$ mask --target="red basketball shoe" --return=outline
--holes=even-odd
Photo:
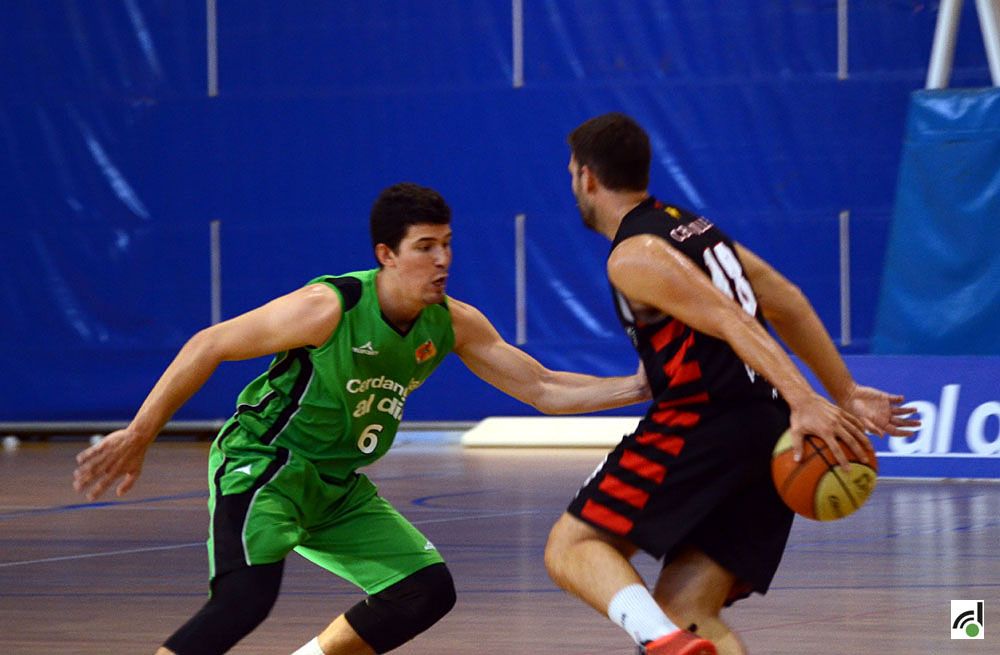
[[[640,655],[717,655],[716,647],[709,641],[687,630],[677,630],[654,641],[644,644],[639,651]]]

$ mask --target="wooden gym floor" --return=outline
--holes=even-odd
[[[143,476],[128,497],[90,504],[71,490],[73,458],[84,442],[28,442],[16,451],[0,452],[0,653],[5,655],[149,653],[205,601],[206,468],[207,442],[160,442],[150,450]],[[752,653],[775,655],[852,653],[923,654],[1000,652],[1000,568],[1000,483],[905,482],[882,480],[870,502],[858,514],[839,522],[823,524],[797,519],[786,555],[769,595],[741,601],[724,615],[742,634]],[[600,449],[463,449],[456,444],[432,444],[403,432],[389,455],[367,471],[388,499],[425,532],[445,556],[456,578],[459,604],[442,622],[396,652],[411,655],[474,654],[632,654],[629,638],[606,619],[555,588],[545,574],[541,555],[547,532],[581,482],[605,455]],[[269,620],[231,652],[286,655],[313,637],[326,622],[360,599],[360,592],[293,554],[288,561],[282,594]],[[950,640],[950,600],[985,599],[985,641]],[[655,575],[656,563],[640,556],[636,564],[647,577]]]

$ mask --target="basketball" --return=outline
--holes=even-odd
[[[850,464],[850,470],[846,471],[841,468],[827,444],[820,438],[807,434],[803,440],[803,453],[801,461],[795,462],[790,431],[786,431],[777,442],[772,457],[772,476],[779,495],[789,508],[800,515],[813,520],[826,521],[841,519],[853,513],[863,505],[875,487],[877,476],[877,462],[874,450],[869,450],[869,463],[861,462],[856,454],[844,444],[843,448]]]

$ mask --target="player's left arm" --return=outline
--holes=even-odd
[[[455,352],[472,372],[485,381],[503,392],[548,414],[583,413],[624,406],[648,400],[651,393],[642,367],[632,376],[600,377],[576,373],[550,370],[528,354],[504,340],[495,328],[479,310],[468,304],[449,298],[449,303],[455,335]]]
[[[905,398],[870,387],[859,385],[854,379],[810,302],[800,289],[754,253],[737,244],[736,248],[746,276],[750,282],[765,318],[789,348],[804,361],[817,376],[834,401],[860,418],[869,432],[885,436],[909,436],[920,421],[911,418],[916,409],[902,406]]]

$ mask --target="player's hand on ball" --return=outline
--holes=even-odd
[[[803,441],[804,454],[800,462],[793,459],[790,429],[785,431],[776,444],[772,455],[771,470],[776,491],[787,506],[796,513],[812,520],[827,521],[844,518],[859,509],[871,495],[877,483],[878,473],[877,455],[871,451],[868,463],[852,462],[850,469],[844,469],[833,460],[827,444],[815,436],[807,435]],[[847,452],[849,458],[855,458],[853,452]]]
[[[805,434],[814,435],[824,441],[840,465],[846,470],[850,467],[849,461],[843,450],[842,445],[846,445],[862,462],[867,462],[871,445],[865,433],[863,421],[851,413],[836,406],[817,394],[813,392],[807,399],[792,406],[791,423],[790,429],[795,461],[800,461],[802,454],[802,441]]]
[[[97,443],[78,454],[76,458],[77,466],[74,472],[74,488],[77,492],[84,493],[89,500],[95,500],[120,478],[125,478],[117,485],[116,494],[121,496],[130,490],[140,475],[144,458],[149,442],[127,428],[111,433]]]

